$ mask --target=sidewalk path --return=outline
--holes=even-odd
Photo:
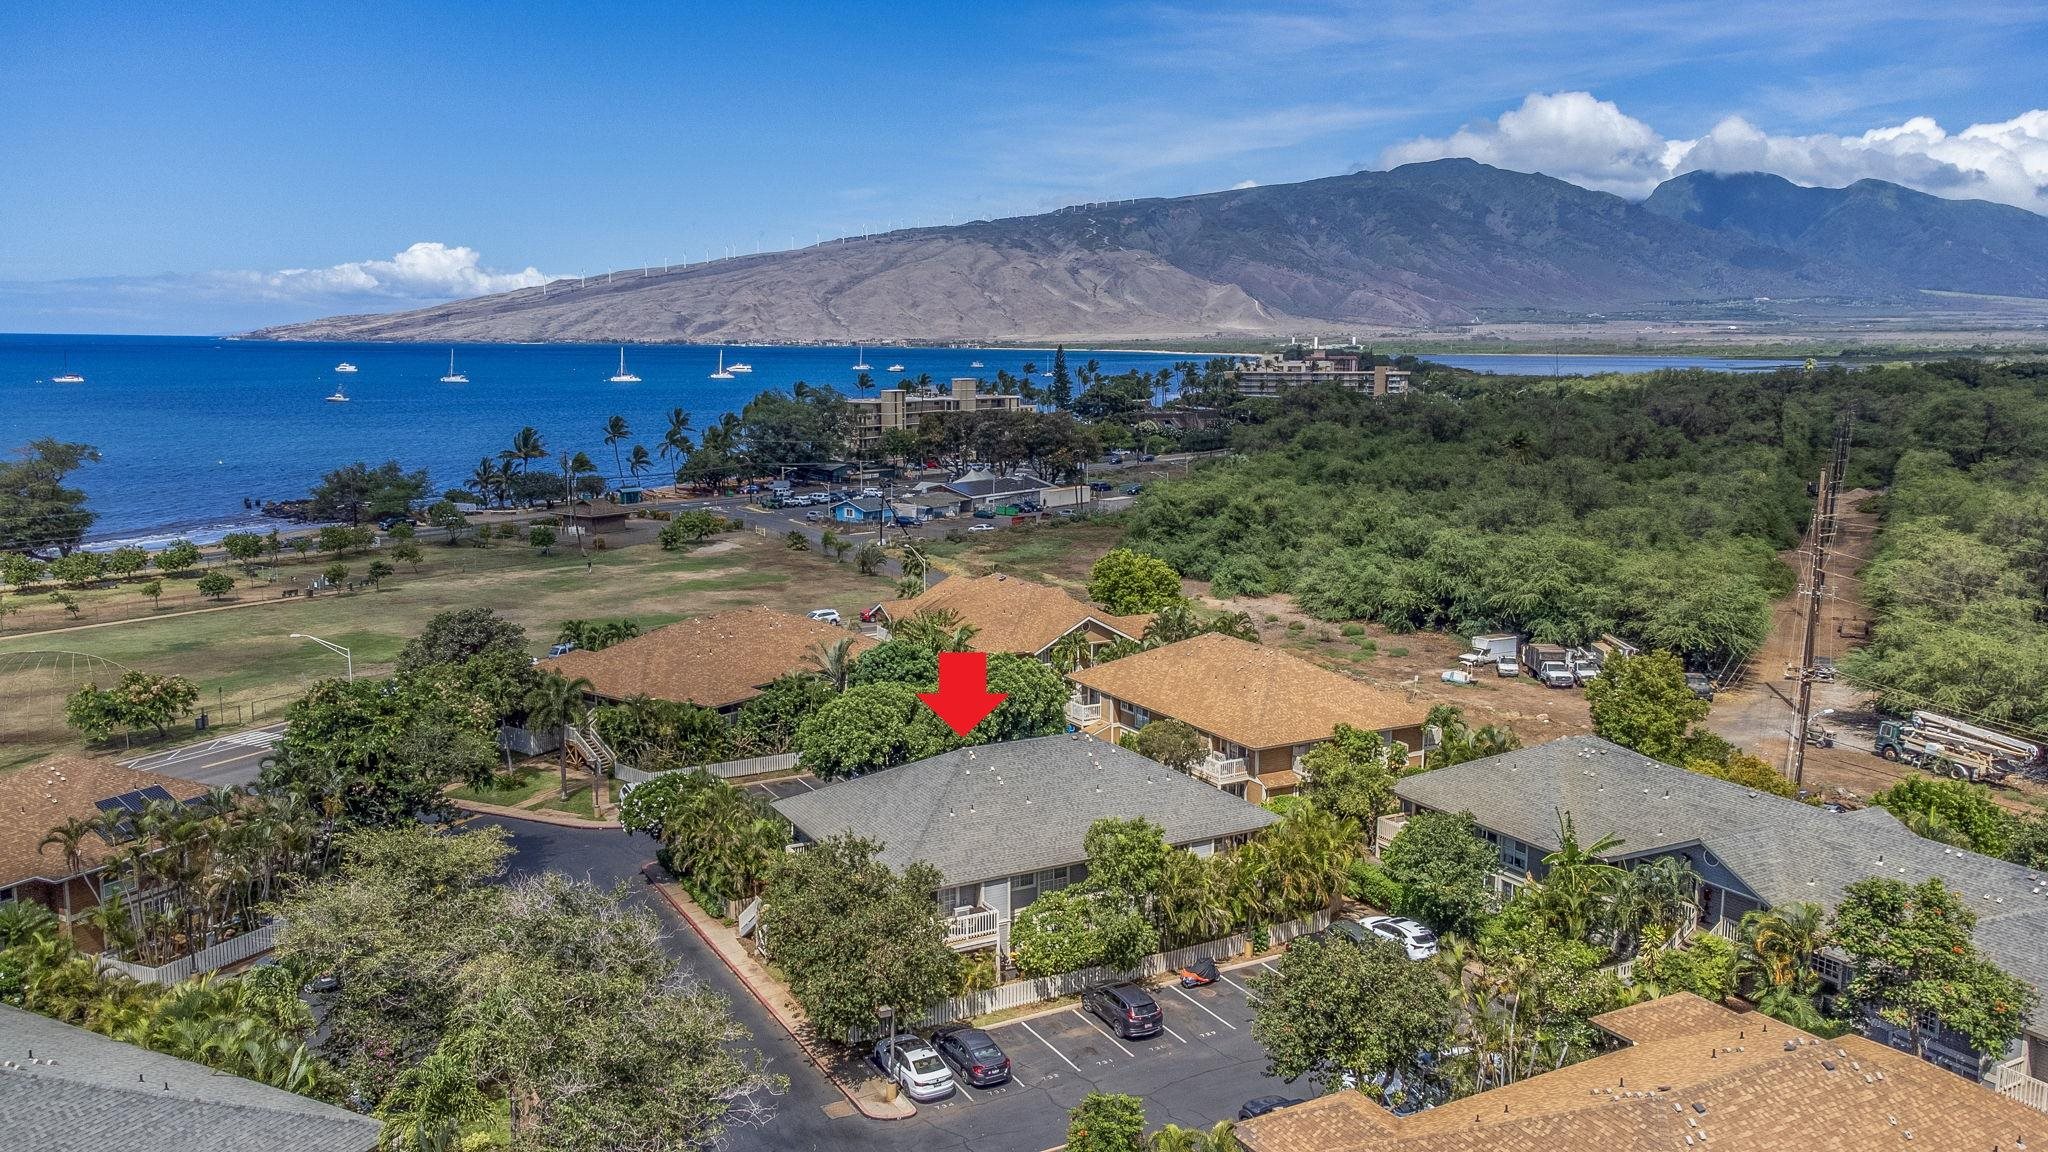
[[[799,1046],[814,1067],[818,1068],[863,1115],[878,1120],[907,1119],[918,1112],[907,1096],[899,1095],[894,1102],[882,1099],[879,1089],[889,1082],[873,1076],[857,1090],[847,1084],[845,1076],[851,1069],[821,1053],[813,1040],[811,1028],[795,1004],[787,999],[786,990],[774,982],[760,962],[748,953],[735,936],[710,916],[673,882],[657,881],[653,886]]]
[[[617,820],[596,821],[588,820],[566,813],[497,805],[462,799],[451,799],[451,803],[458,809],[478,815],[487,815],[575,828],[597,830],[620,830],[622,826]]]

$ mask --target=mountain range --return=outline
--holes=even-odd
[[[1838,189],[1801,187],[1773,174],[1692,172],[1668,180],[1640,203],[1549,177],[1452,158],[1290,184],[1076,207],[1033,216],[915,229],[679,267],[616,273],[392,314],[344,316],[259,330],[253,338],[430,341],[745,342],[953,341],[1254,335],[1347,324],[1414,328],[1499,320],[1551,320],[1765,297],[1891,312],[1934,306],[1933,293],[2048,298],[2048,217],[1989,202],[1948,200],[1872,179]]]

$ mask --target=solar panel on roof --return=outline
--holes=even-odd
[[[151,785],[135,793],[145,802],[152,801],[175,802],[175,798],[162,786]]]
[[[97,801],[95,805],[98,810],[105,812],[120,810],[125,811],[127,806],[122,802],[122,798],[117,796]]]

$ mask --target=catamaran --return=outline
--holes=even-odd
[[[865,361],[864,350],[861,346],[857,345],[857,350],[856,363],[852,366],[852,370],[862,372],[871,371],[871,366]]]
[[[609,382],[616,383],[636,383],[641,382],[641,378],[627,371],[623,345],[619,350],[619,365],[617,373],[609,378]]]
[[[725,367],[722,356],[722,348],[719,353],[719,365],[718,370],[709,376],[710,379],[719,380],[728,380],[734,378],[734,374]]]
[[[81,384],[85,382],[85,377],[81,374],[71,371],[68,367],[68,354],[65,358],[65,367],[63,372],[51,378],[51,383],[68,384]]]
[[[350,362],[343,361],[334,368],[335,373],[352,374],[358,372],[358,367]]]
[[[440,378],[441,383],[469,383],[467,376],[456,371],[455,364],[455,352],[451,347],[449,359],[449,366],[447,374]]]

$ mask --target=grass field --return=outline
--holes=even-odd
[[[0,768],[24,763],[78,743],[62,724],[63,697],[91,678],[106,686],[125,668],[188,677],[200,686],[202,704],[223,724],[275,719],[285,704],[318,680],[343,674],[343,658],[290,633],[311,633],[352,650],[358,676],[387,673],[401,646],[440,610],[488,605],[526,628],[535,654],[542,653],[564,619],[632,617],[644,630],[723,608],[762,605],[796,611],[832,606],[848,616],[891,594],[889,581],[859,575],[850,561],[836,564],[813,552],[791,552],[777,539],[736,532],[684,553],[669,553],[647,544],[592,555],[589,565],[574,553],[541,557],[528,548],[507,545],[486,549],[428,546],[422,573],[404,571],[377,590],[300,599],[250,599],[220,611],[159,615],[101,626],[0,639]]]
[[[976,576],[998,571],[1077,589],[1085,586],[1091,565],[1120,541],[1124,530],[1118,522],[1107,519],[1064,524],[1056,522],[1016,527],[995,533],[979,534],[959,541],[937,540],[919,545],[936,565],[950,572]]]

